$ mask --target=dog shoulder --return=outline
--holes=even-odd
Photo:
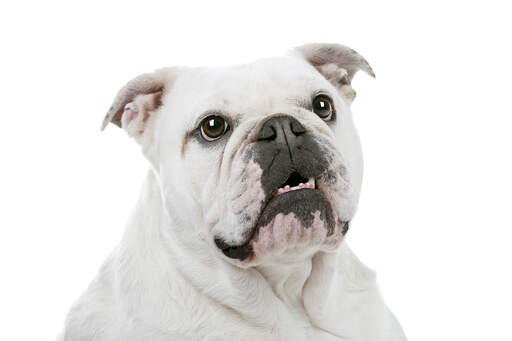
[[[78,300],[74,303],[67,316],[64,330],[57,340],[59,341],[100,340],[115,340],[116,336],[113,332],[119,324],[119,315],[118,306],[116,299],[114,284],[113,257],[112,254],[103,264],[97,276]]]
[[[406,339],[402,329],[394,315],[387,306],[381,294],[378,286],[376,273],[361,262],[345,241],[342,245],[338,254],[336,271],[337,279],[337,290],[339,303],[337,304],[338,316],[350,326],[350,334],[356,336],[355,339],[369,341],[405,341]]]

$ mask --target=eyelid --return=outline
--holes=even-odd
[[[311,101],[312,101],[317,97],[321,96],[326,97],[332,102],[333,102],[332,96],[330,95],[328,91],[324,90],[317,90],[312,94],[312,98]]]
[[[201,122],[209,116],[218,116],[224,119],[230,127],[233,127],[233,123],[234,123],[232,118],[224,112],[220,110],[209,110],[204,112],[195,120],[195,121],[193,125],[189,130],[189,134],[191,134],[195,131],[199,131],[201,127]],[[236,118],[235,121],[236,123]]]
[[[226,121],[228,121],[227,117],[220,111],[208,110],[210,111],[203,112],[195,121],[194,126],[193,124],[194,129],[195,129],[199,128],[204,119],[205,119],[210,116],[217,116],[221,117]]]

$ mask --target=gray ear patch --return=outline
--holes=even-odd
[[[356,72],[362,70],[374,78],[375,74],[369,64],[361,55],[351,48],[338,44],[332,44],[312,43],[300,46],[296,48],[296,51],[311,64],[320,70],[324,65],[333,64],[347,71],[347,75],[346,79],[349,84]]]
[[[101,126],[101,130],[105,129],[109,122],[121,127],[121,116],[126,105],[134,100],[139,95],[151,94],[163,91],[165,87],[169,86],[169,83],[171,79],[170,74],[170,69],[161,69],[151,73],[143,74],[133,79],[120,89],[106,115]]]

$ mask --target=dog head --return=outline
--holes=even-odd
[[[158,179],[166,211],[177,227],[176,235],[186,243],[198,241],[216,256],[244,268],[270,262],[291,262],[319,251],[333,251],[340,244],[356,209],[362,178],[362,157],[359,139],[351,117],[350,105],[355,95],[350,82],[358,69],[374,75],[368,63],[354,50],[336,44],[309,44],[294,49],[288,56],[264,59],[253,63],[227,68],[167,68],[137,77],[120,90],[104,121],[103,129],[110,121],[121,127],[140,144]]]

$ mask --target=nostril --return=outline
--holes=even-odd
[[[264,140],[271,141],[279,139],[280,134],[284,134],[284,139],[286,139],[286,135],[290,137],[297,136],[307,133],[306,128],[297,120],[293,117],[286,115],[280,115],[272,117],[265,122],[260,129],[257,136],[257,140]]]
[[[290,123],[290,128],[294,135],[298,136],[303,134],[306,133],[306,129],[304,127],[301,123],[294,119],[292,119]]]
[[[268,121],[262,128],[259,133],[258,135],[258,139],[261,140],[273,140],[276,138],[277,134],[277,133],[274,126],[272,124],[268,124]]]

